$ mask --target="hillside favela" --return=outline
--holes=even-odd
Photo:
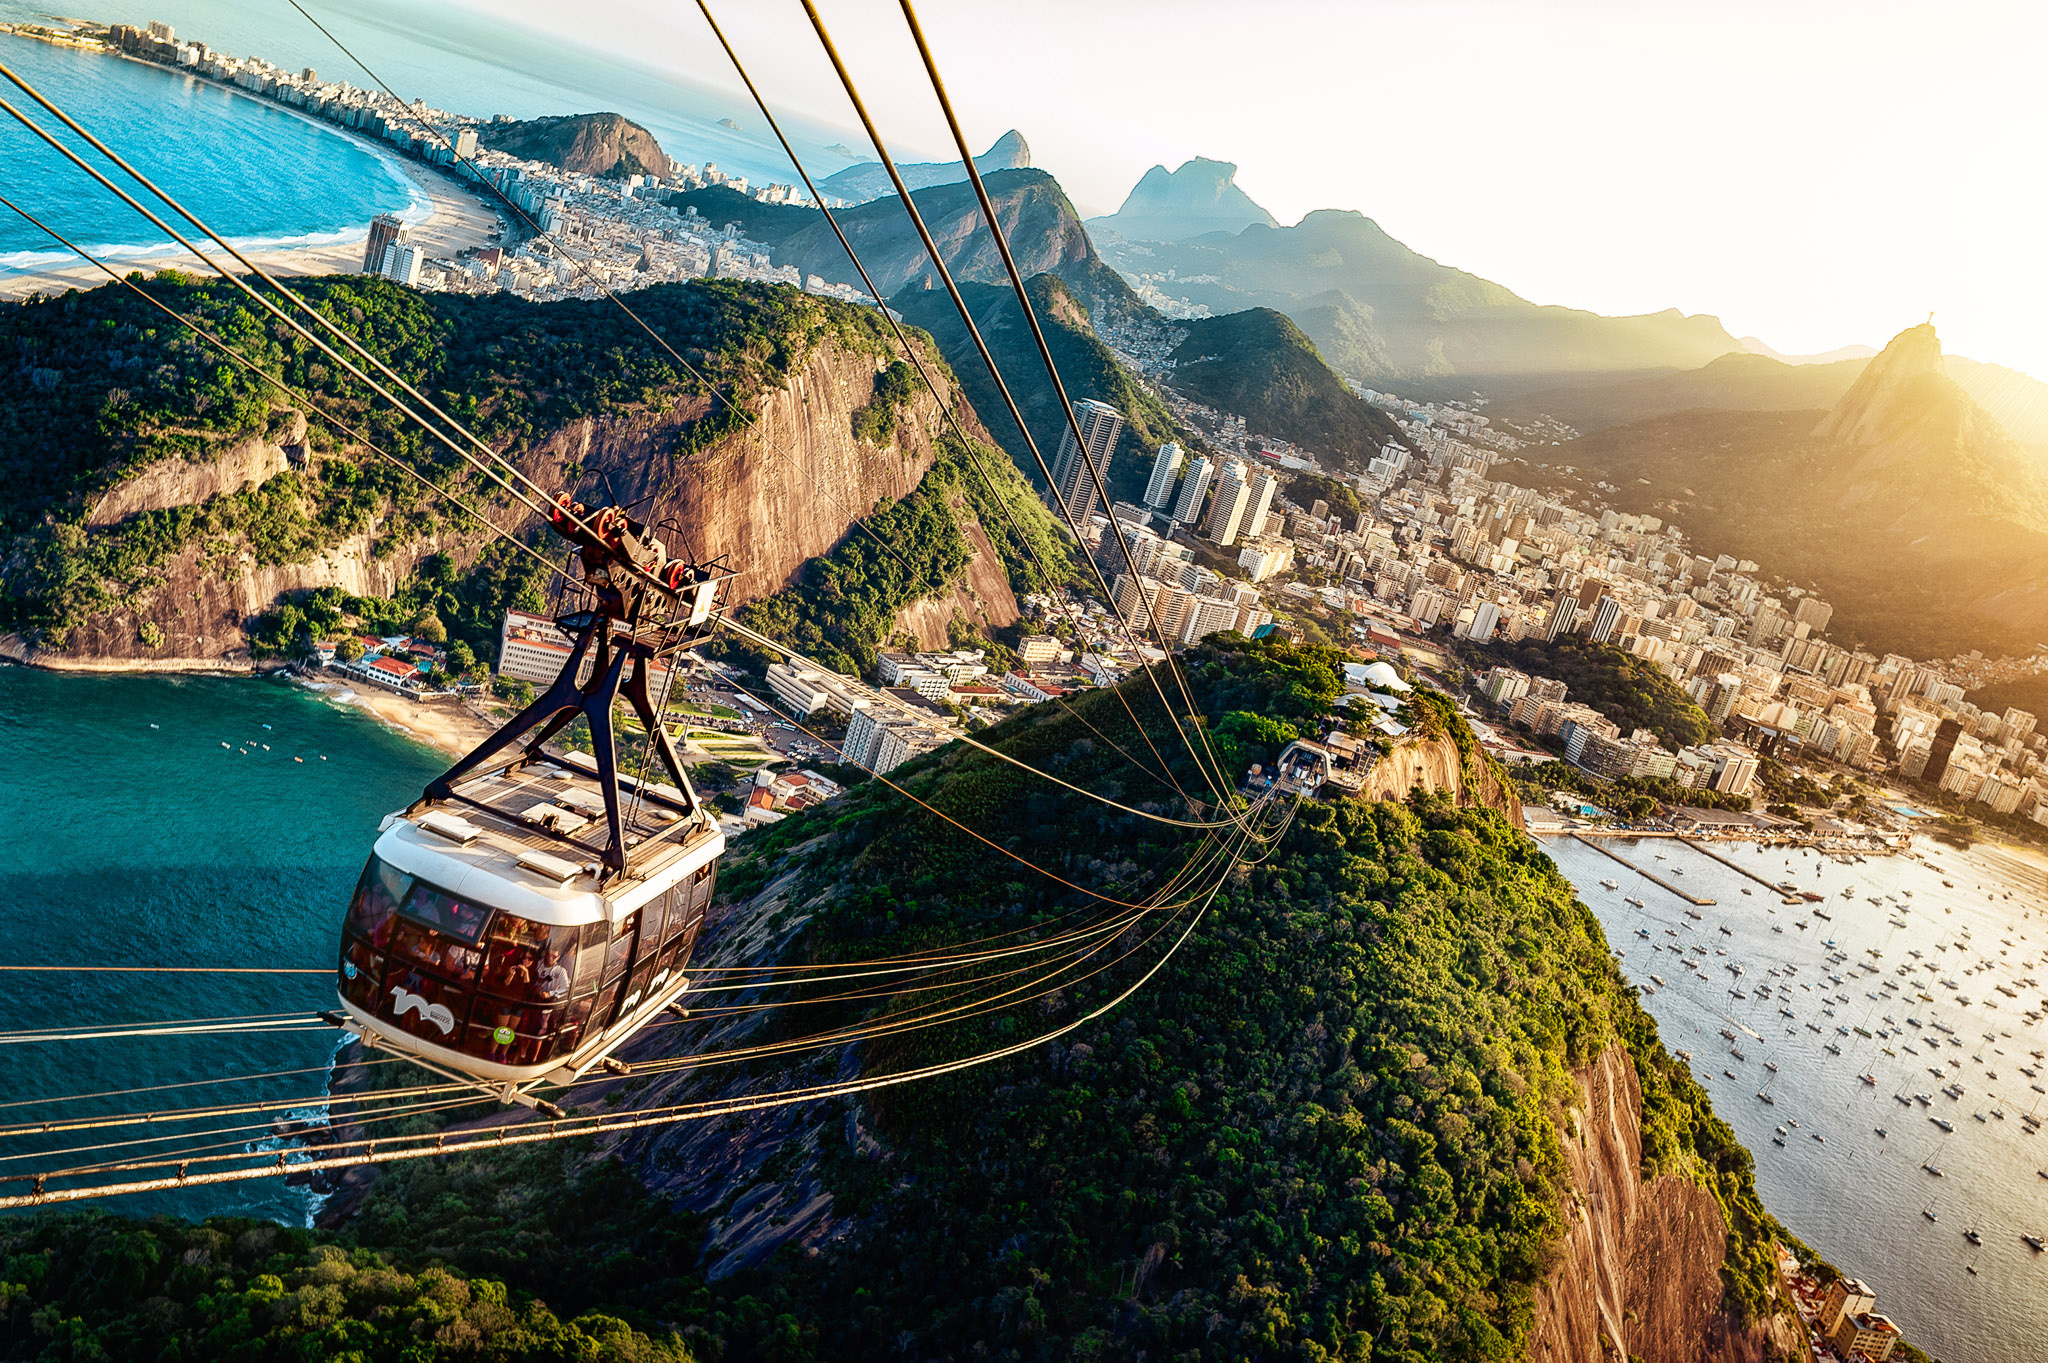
[[[71,15],[0,4],[0,1056],[0,1359],[631,1363],[1301,1360],[1305,1363],[2023,1363],[2048,1349],[2048,381],[2038,178],[2040,13],[2012,3],[1732,6],[1057,3],[191,0]]]

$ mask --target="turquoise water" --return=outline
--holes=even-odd
[[[127,60],[11,37],[0,38],[0,58],[115,150],[229,238],[251,245],[321,244],[362,238],[371,218],[387,210],[422,217],[426,202],[387,154],[300,117],[209,84]],[[169,237],[97,185],[12,119],[0,114],[0,185],[7,195],[75,241],[113,260],[171,246]],[[0,211],[0,270],[73,263],[74,257],[11,212]],[[46,115],[36,119],[118,182],[126,178]],[[4,89],[18,107],[28,103],[9,86]]]
[[[15,38],[0,38],[0,58],[227,236],[258,245],[359,240],[379,211],[422,216],[426,206],[387,152],[266,103],[141,63]],[[794,173],[745,96],[712,87],[731,78],[693,27],[689,46],[652,39],[644,67],[544,39],[461,9],[361,0],[343,13],[318,5],[315,12],[401,96],[467,114],[526,118],[603,110],[620,112],[650,128],[671,157],[690,163],[712,162],[757,181],[792,181]],[[166,237],[0,114],[0,189],[76,240],[115,257],[160,249]],[[108,22],[170,21],[180,35],[237,55],[256,55],[293,69],[312,66],[326,78],[372,89],[374,82],[288,5],[172,0],[141,13],[91,9],[86,16]],[[810,169],[821,178],[855,162],[824,147],[865,144],[844,129],[790,115],[783,122]],[[38,231],[0,209],[0,272],[64,259]],[[0,0],[0,22],[47,22],[49,10],[29,0]],[[658,62],[706,79],[651,69]]]
[[[199,967],[331,967],[340,914],[382,815],[408,802],[446,763],[435,753],[286,679],[58,676],[0,666],[0,964],[114,964]],[[65,1095],[324,1066],[337,1033],[317,1027],[267,1035],[205,1035],[0,1045],[0,1122],[316,1095],[325,1087],[321,1073],[83,1102],[52,1103]],[[0,1033],[111,1023],[306,1013],[334,1005],[331,975],[0,973]],[[309,1207],[306,1193],[268,1179],[122,1201],[126,1212],[235,1213],[302,1221]],[[51,1149],[147,1135],[126,1130],[39,1138]],[[32,1172],[59,1162],[43,1158],[0,1160],[0,1173]],[[141,1146],[67,1157],[62,1163],[111,1158],[156,1148]],[[266,1136],[261,1130],[223,1135],[230,1147]],[[0,1158],[24,1152],[20,1141],[0,1139]],[[262,1123],[262,1116],[208,1124]]]

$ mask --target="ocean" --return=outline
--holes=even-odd
[[[232,240],[253,246],[314,245],[363,239],[370,218],[388,210],[416,220],[427,212],[426,200],[399,169],[396,154],[266,102],[138,62],[62,48],[24,38],[0,37],[0,58]],[[713,162],[758,182],[794,180],[793,171],[745,96],[555,42],[450,5],[428,10],[390,0],[362,0],[343,13],[316,6],[323,21],[402,96],[461,113],[521,117],[616,111],[648,127],[671,157],[687,163]],[[97,254],[133,257],[172,245],[164,236],[9,119],[0,115],[0,189]],[[170,21],[180,35],[238,55],[252,55],[370,89],[372,80],[285,3],[253,5],[174,0],[142,13],[92,10],[85,16],[105,22]],[[790,115],[784,125],[814,174],[821,177],[861,160],[825,148],[859,139],[842,129]],[[0,209],[0,272],[71,259],[34,228]],[[0,0],[0,22],[48,22],[48,11],[29,0]]]
[[[140,965],[188,968],[159,974],[0,971],[0,1123],[320,1095],[338,1034],[324,1025],[271,1024],[334,1006],[333,976],[213,973],[231,967],[332,969],[341,914],[382,816],[412,799],[447,760],[367,716],[284,678],[59,675],[0,665],[0,937],[0,965]],[[302,1224],[312,1208],[307,1192],[267,1179],[113,1203],[126,1214],[248,1214]],[[131,1129],[0,1140],[0,1177],[157,1150],[156,1144],[87,1148],[163,1134]],[[224,1018],[265,1021],[265,1030],[71,1041],[36,1040],[84,1026]],[[276,1078],[65,1102],[66,1096],[257,1074]],[[267,1115],[219,1119],[228,1148],[267,1138]]]
[[[1846,864],[1799,850],[1716,844],[1714,851],[1774,883],[1787,881],[1825,896],[1824,903],[1785,905],[1779,895],[1674,839],[1602,840],[1606,847],[1713,905],[1694,907],[1574,839],[1546,839],[1546,848],[1599,918],[1628,978],[1655,991],[1644,999],[1668,1049],[1691,1051],[1695,1075],[1753,1156],[1762,1201],[1784,1225],[1845,1272],[1863,1278],[1912,1341],[1941,1358],[1990,1362],[2038,1358],[2048,1331],[2048,1256],[2029,1250],[2019,1236],[2048,1234],[2048,1126],[2033,1134],[2021,1114],[2048,1120],[2048,1026],[2024,1018],[2048,993],[2048,932],[2038,877],[1982,851],[1963,853],[1923,839],[1915,847],[1932,866],[1900,855]]]

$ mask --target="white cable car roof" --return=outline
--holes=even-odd
[[[565,925],[617,920],[721,854],[725,839],[708,810],[698,822],[657,799],[637,798],[642,784],[629,776],[619,776],[628,843],[634,850],[632,876],[600,882],[598,856],[571,840],[587,830],[603,839],[602,792],[588,755],[574,752],[565,758],[541,761],[504,775],[480,774],[456,786],[457,801],[441,801],[416,814],[394,813],[384,819],[374,851],[380,859],[465,901],[497,907],[538,922]],[[645,792],[686,805],[685,798],[671,786],[649,782]]]

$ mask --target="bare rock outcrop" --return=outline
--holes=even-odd
[[[279,442],[254,438],[239,441],[208,459],[197,460],[175,457],[159,460],[109,490],[91,510],[86,523],[91,528],[110,526],[140,512],[200,504],[216,496],[233,494],[253,485],[259,486],[289,467],[287,447],[298,448],[304,437],[304,417],[294,412],[297,427]]]
[[[1411,738],[1396,742],[1391,752],[1373,764],[1358,794],[1369,799],[1404,799],[1414,789],[1454,792],[1460,804],[1491,807],[1505,816],[1518,828],[1524,827],[1519,800],[1500,785],[1489,765],[1475,761],[1473,781],[1466,781],[1456,743],[1449,737],[1441,734],[1423,738]]]
[[[1646,1181],[1641,1178],[1641,1095],[1634,1066],[1625,1050],[1616,1045],[1576,1075],[1580,1100],[1566,1115],[1563,1134],[1571,1187],[1558,1263],[1535,1295],[1536,1314],[1525,1356],[1534,1363],[1590,1363],[1594,1360],[1640,1359],[1644,1363],[1758,1363],[1784,1355],[1767,1324],[1745,1324],[1726,1308],[1720,1271],[1726,1252],[1727,1225],[1711,1192],[1688,1179],[1671,1173]]]

